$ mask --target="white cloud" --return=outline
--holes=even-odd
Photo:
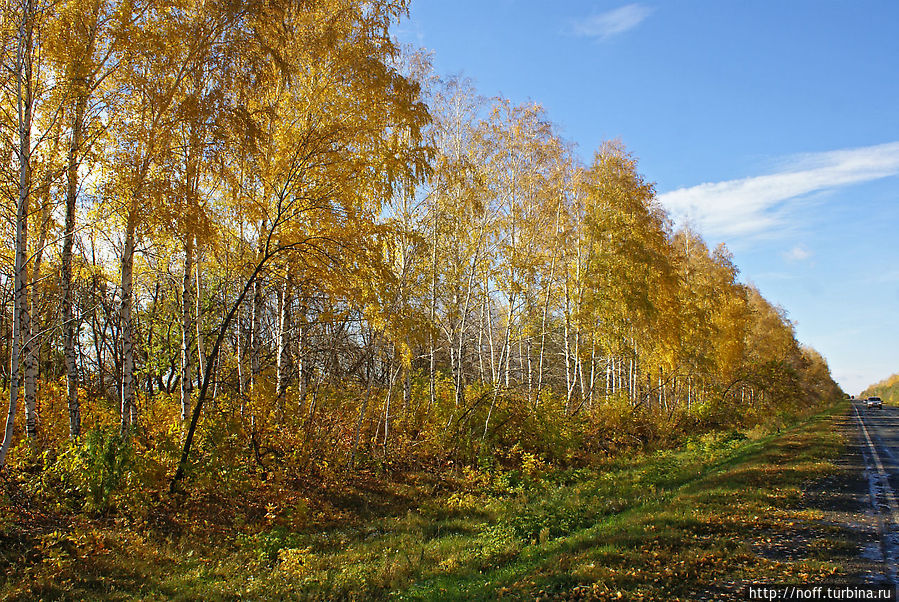
[[[575,35],[583,37],[590,37],[604,40],[635,28],[653,12],[651,8],[634,3],[603,13],[591,16],[572,24],[572,30]]]
[[[678,223],[695,223],[704,234],[722,236],[747,236],[784,228],[789,224],[789,211],[807,195],[849,185],[883,178],[899,174],[899,142],[880,145],[800,155],[785,163],[783,171],[771,174],[721,182],[703,184],[666,193],[659,196],[660,203],[667,208]]]
[[[797,245],[790,250],[782,254],[785,260],[795,262],[799,262],[807,260],[813,256],[813,252],[801,245]]]
[[[393,28],[394,35],[402,42],[409,44],[414,44],[418,46],[423,46],[425,41],[425,34],[419,22],[410,19],[407,23]]]

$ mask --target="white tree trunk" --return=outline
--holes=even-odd
[[[307,395],[310,373],[305,356],[307,347],[308,326],[307,323],[307,308],[306,303],[302,296],[303,293],[302,288],[299,292],[300,304],[298,308],[299,335],[297,345],[296,361],[299,390],[299,398],[301,406],[305,403]]]
[[[461,316],[458,338],[456,371],[456,391],[455,400],[456,406],[460,406],[464,401],[464,365],[463,358],[465,330],[473,288],[474,278],[477,267],[480,247],[478,246],[475,251],[474,257],[466,288],[466,294]]]
[[[436,360],[435,351],[436,343],[435,339],[436,327],[436,306],[438,271],[437,261],[438,253],[437,245],[438,239],[438,229],[437,225],[438,209],[435,204],[433,222],[431,258],[432,262],[430,311],[429,320],[429,397],[427,415],[429,416],[432,409],[436,403]]]
[[[261,275],[255,281],[253,286],[254,290],[252,308],[251,341],[250,347],[251,361],[251,387],[255,387],[257,383],[261,368],[260,366],[262,337],[261,330],[261,317],[264,299],[263,290],[264,284],[263,284]],[[264,250],[263,243],[268,222],[263,218],[259,232],[259,250],[260,256]]]
[[[119,315],[123,346],[123,358],[121,400],[121,430],[123,434],[129,429],[136,414],[134,399],[134,338],[132,326],[133,264],[135,248],[135,225],[134,208],[129,216],[127,227],[121,267],[121,299]]]
[[[288,333],[290,317],[290,280],[288,276],[279,288],[278,293],[278,317],[276,351],[276,387],[277,397],[280,399],[284,396],[287,382],[286,374]]]
[[[78,375],[75,346],[76,334],[76,321],[73,309],[73,286],[72,263],[76,223],[76,203],[79,183],[78,168],[80,164],[79,154],[81,150],[83,122],[87,99],[83,90],[76,100],[67,165],[66,206],[63,245],[61,261],[62,321],[64,355],[66,370],[70,439],[76,439],[80,434],[81,428],[80,411],[78,395]]]
[[[496,355],[494,338],[493,323],[492,301],[490,297],[489,276],[485,267],[484,282],[484,291],[487,314],[487,336],[490,355],[491,383],[495,385],[498,381],[499,375],[496,364]]]
[[[30,0],[25,0],[23,7],[23,18],[20,44],[21,68],[24,78],[19,80],[19,140],[20,172],[19,191],[20,205],[24,211],[21,217],[17,210],[17,228],[20,223],[23,229],[21,243],[21,249],[24,255],[21,265],[22,288],[16,290],[20,295],[20,341],[24,375],[25,432],[28,438],[34,438],[36,434],[35,360],[33,347],[31,314],[29,310],[29,290],[28,266],[27,221],[31,197],[32,180],[31,159],[31,133],[33,108],[32,53],[32,34],[34,11]]]
[[[505,365],[504,379],[505,387],[508,389],[510,385],[511,342],[511,329],[514,316],[513,312],[513,308],[515,301],[515,296],[514,294],[509,297],[509,307],[507,317],[506,331],[504,337],[503,351],[505,358]],[[503,364],[503,353],[501,353],[500,360],[500,369],[502,372]]]
[[[544,372],[544,364],[545,344],[548,312],[557,255],[553,252],[551,264],[541,319],[541,331],[540,348],[538,364],[538,375],[536,389],[536,393],[538,400],[542,388]]]
[[[202,289],[199,250],[197,250],[194,263],[195,269],[195,278],[196,290],[195,299],[196,303],[195,314],[196,343],[197,347],[199,378],[201,382],[205,377],[205,372],[207,362],[203,340],[201,294]],[[215,394],[213,394],[213,399],[215,398]]]
[[[188,233],[185,248],[184,270],[182,284],[181,346],[180,383],[181,405],[181,421],[185,424],[191,417],[191,399],[193,388],[193,374],[191,340],[193,331],[192,324],[192,311],[195,304],[194,299],[193,274],[194,238]]]
[[[238,380],[238,393],[242,396],[245,391],[245,376],[243,366],[243,356],[245,352],[245,345],[243,344],[244,330],[243,326],[244,322],[245,304],[246,303],[242,302],[237,312],[236,327],[236,342],[235,359],[237,368]],[[243,402],[240,407],[243,408]]]
[[[31,65],[32,25],[33,10],[30,0],[24,0],[19,35],[16,71],[17,85],[19,182],[16,215],[16,226],[13,318],[10,351],[10,401],[3,442],[0,446],[0,467],[5,466],[6,458],[14,436],[14,423],[20,387],[20,356],[22,352],[22,333],[27,332],[28,312],[26,289],[27,285],[27,222],[31,183],[31,137],[32,97]]]
[[[566,408],[570,407],[572,393],[574,386],[574,380],[571,373],[570,352],[570,341],[571,319],[569,285],[566,277],[565,284],[565,314],[564,329],[563,333],[564,337],[563,341],[564,347],[563,353],[565,362],[566,392]]]
[[[41,211],[41,220],[39,234],[33,261],[34,263],[30,279],[29,304],[30,304],[28,330],[23,332],[28,342],[24,347],[26,354],[24,368],[24,397],[26,416],[26,436],[31,439],[37,436],[37,418],[36,389],[39,337],[35,332],[34,323],[34,317],[37,313],[37,293],[44,248],[46,241],[49,227],[51,206],[49,198],[44,198],[44,202]],[[45,189],[49,197],[49,181]]]
[[[479,373],[479,379],[482,383],[485,381],[486,373],[484,365],[483,341],[484,337],[486,313],[486,298],[482,295],[481,301],[480,316],[478,327],[477,350]]]

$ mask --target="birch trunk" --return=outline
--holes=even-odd
[[[27,221],[31,196],[32,179],[31,158],[31,134],[33,110],[32,51],[32,38],[34,10],[30,0],[25,0],[23,8],[23,17],[20,44],[20,72],[24,77],[18,79],[20,160],[19,205],[24,211],[20,216],[17,206],[17,229],[20,223],[23,229],[20,248],[24,255],[21,264],[21,274],[17,271],[17,276],[21,276],[21,288],[16,290],[21,306],[19,310],[20,321],[20,341],[24,375],[25,433],[30,440],[36,436],[36,410],[34,360],[31,315],[29,311]]]
[[[257,384],[260,370],[261,336],[262,290],[262,284],[258,282],[254,284],[254,290],[253,301],[251,311],[250,356],[250,386],[252,390]]]
[[[195,319],[196,341],[198,361],[199,378],[201,382],[205,377],[206,358],[203,341],[203,336],[201,320],[202,316],[201,297],[201,283],[200,256],[198,251],[196,255],[194,264],[195,268],[195,282],[196,286],[195,300],[196,304],[195,309]],[[215,399],[215,392],[212,397]]]
[[[594,398],[596,363],[596,346],[595,341],[591,341],[591,350],[590,369],[589,384],[587,400],[589,404],[589,408],[592,410]]]
[[[34,317],[37,312],[37,287],[39,282],[44,248],[46,241],[49,224],[51,207],[49,199],[45,197],[41,212],[41,221],[37,245],[34,255],[34,263],[30,279],[29,304],[29,318],[27,331],[22,331],[29,344],[23,346],[26,353],[24,368],[24,397],[26,417],[26,435],[30,440],[37,436],[37,419],[36,388],[38,353],[39,346],[37,342],[40,338],[35,334]],[[49,181],[45,188],[49,197]]]
[[[305,301],[301,300],[299,307],[299,335],[296,359],[297,365],[297,374],[299,386],[299,394],[300,404],[304,404],[306,401],[309,377],[309,369],[306,362],[305,356],[307,345],[307,309]],[[302,300],[303,290],[299,290],[299,296]]]
[[[257,383],[260,370],[261,340],[261,317],[263,305],[263,283],[261,278],[257,278],[253,285],[254,295],[253,293],[252,316],[250,343],[251,365],[251,387],[255,387]],[[263,219],[261,223],[261,227],[259,231],[259,253],[260,257],[264,251],[263,247],[264,233],[267,227],[267,220]]]
[[[238,378],[238,393],[242,396],[245,390],[245,377],[243,367],[243,356],[245,352],[243,343],[244,331],[243,325],[244,319],[244,305],[242,302],[237,312],[236,327],[236,363]]]
[[[687,396],[687,407],[688,413],[691,409],[692,405],[692,375],[688,375]]]
[[[464,403],[464,365],[463,358],[465,330],[471,299],[475,274],[479,257],[480,245],[479,240],[478,247],[475,252],[467,284],[466,295],[461,316],[459,331],[458,347],[456,367],[456,389],[455,402],[457,407]]]
[[[403,366],[403,392],[404,414],[404,420],[407,426],[411,409],[411,371],[409,366]]]
[[[635,401],[634,388],[634,376],[635,372],[634,367],[634,360],[631,356],[628,363],[628,394],[629,400],[633,405]]]
[[[80,164],[80,156],[84,115],[87,99],[83,91],[76,100],[70,145],[67,161],[66,206],[63,245],[61,261],[62,321],[64,356],[66,368],[67,392],[67,400],[70,438],[75,439],[80,435],[81,425],[78,391],[78,376],[75,347],[76,327],[73,304],[73,285],[72,260],[76,223],[76,203],[79,184],[78,168]]]
[[[498,381],[498,372],[496,364],[494,337],[492,314],[492,302],[490,297],[489,278],[485,268],[484,281],[484,289],[485,301],[487,312],[487,335],[490,354],[491,383],[495,385]]]
[[[536,388],[538,399],[542,388],[544,371],[544,361],[547,317],[552,285],[554,274],[556,259],[555,252],[552,259],[550,271],[541,319],[541,335],[539,356],[538,365],[538,375]]]
[[[135,248],[135,226],[134,207],[128,220],[121,267],[121,299],[119,316],[123,346],[122,367],[121,412],[120,428],[123,434],[127,432],[133,421],[134,415],[134,385],[133,381],[134,361],[134,349],[132,323],[133,263]]]
[[[580,355],[581,331],[581,327],[583,303],[583,290],[584,286],[583,279],[583,259],[581,233],[579,231],[576,252],[576,284],[577,282],[575,311],[576,311],[574,350],[574,378],[580,384],[581,400],[583,400],[585,386],[584,385],[583,367]],[[571,411],[571,391],[570,389],[568,397],[569,404],[566,410]],[[579,220],[582,219],[579,215]],[[574,386],[573,382],[572,390]]]
[[[585,387],[583,365],[581,358],[581,348],[580,350],[581,337],[580,326],[576,323],[575,332],[575,350],[574,354],[576,379],[579,386],[581,403],[583,401],[585,394]],[[571,409],[569,406],[569,412]]]
[[[27,331],[27,316],[28,310],[26,293],[27,279],[27,221],[31,182],[31,119],[32,115],[31,78],[32,6],[30,0],[24,0],[19,35],[17,57],[17,85],[19,182],[16,215],[16,235],[12,337],[10,348],[10,401],[3,442],[0,446],[0,467],[5,466],[6,457],[14,435],[14,422],[19,393],[20,368],[19,360],[22,349],[22,333]]]
[[[544,368],[544,356],[545,350],[546,328],[549,304],[557,259],[557,254],[554,247],[552,255],[549,275],[541,318],[541,332],[540,349],[538,365],[537,391],[536,392],[538,400],[542,388]],[[555,228],[557,239],[560,239],[560,227],[561,219],[562,199],[560,199],[557,211]]]
[[[507,316],[507,320],[506,331],[504,337],[503,351],[505,352],[505,371],[504,376],[505,386],[508,390],[510,383],[511,335],[511,331],[513,316],[513,307],[515,300],[515,296],[514,294],[510,296],[509,303],[509,308]],[[500,360],[500,369],[502,372],[503,364],[503,356],[501,353]]]
[[[532,338],[528,336],[526,344],[527,375],[528,393],[528,399],[536,405],[537,396],[531,397],[533,396],[532,353]]]
[[[606,361],[606,398],[610,395],[615,392],[612,387],[612,358],[607,356]]]
[[[571,373],[570,360],[570,341],[571,319],[570,302],[569,285],[566,277],[565,284],[565,318],[563,334],[565,368],[566,386],[566,409],[570,406],[574,383]]]
[[[429,398],[427,412],[428,417],[436,402],[436,378],[435,343],[436,319],[437,275],[437,251],[438,229],[437,225],[438,211],[436,204],[434,207],[434,215],[432,239],[432,252],[431,256],[432,264],[430,316],[429,317]]]
[[[192,236],[188,235],[185,250],[184,270],[182,283],[181,348],[180,382],[181,405],[181,422],[186,423],[190,416],[191,410],[191,399],[193,387],[192,351],[190,341],[192,333],[191,312],[195,303],[193,297],[193,270],[194,240]]]
[[[482,295],[480,317],[478,327],[477,350],[479,373],[479,381],[484,383],[486,374],[484,366],[483,347],[483,342],[485,326],[486,306],[486,299]]]
[[[290,317],[290,278],[289,274],[278,291],[278,322],[276,348],[276,393],[278,399],[282,399],[285,393],[287,379],[286,375],[287,353],[287,346]]]
[[[382,447],[385,458],[388,450],[388,441],[390,421],[390,414],[392,394],[397,376],[398,376],[402,368],[402,360],[400,360],[395,370],[391,374],[389,378],[388,390],[386,396],[384,414],[384,431]]]

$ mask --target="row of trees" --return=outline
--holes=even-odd
[[[870,396],[876,396],[880,397],[886,402],[894,402],[899,401],[899,374],[894,374],[889,377],[867,387],[859,396],[862,400]]]
[[[205,405],[235,420],[260,464],[281,427],[301,428],[313,446],[317,435],[354,463],[359,453],[403,442],[408,450],[424,440],[469,441],[480,448],[513,432],[513,415],[574,421],[596,416],[615,403],[662,421],[750,416],[829,399],[837,390],[821,356],[798,345],[785,314],[739,280],[726,248],[709,251],[697,233],[673,229],[632,157],[620,143],[607,143],[584,165],[537,105],[482,100],[466,80],[435,78],[425,54],[398,51],[388,29],[408,8],[404,0],[221,1],[123,0],[14,0],[5,5],[0,29],[3,69],[0,127],[4,154],[2,188],[8,235],[2,277],[9,412],[0,458],[2,466],[12,441],[21,397],[26,440],[78,439],[84,424],[107,421],[113,407],[122,433],[161,432],[180,420],[180,479]]]

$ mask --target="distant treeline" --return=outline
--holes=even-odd
[[[894,402],[899,401],[899,372],[877,383],[868,386],[859,396],[863,398],[870,396],[879,396],[886,402]]]

